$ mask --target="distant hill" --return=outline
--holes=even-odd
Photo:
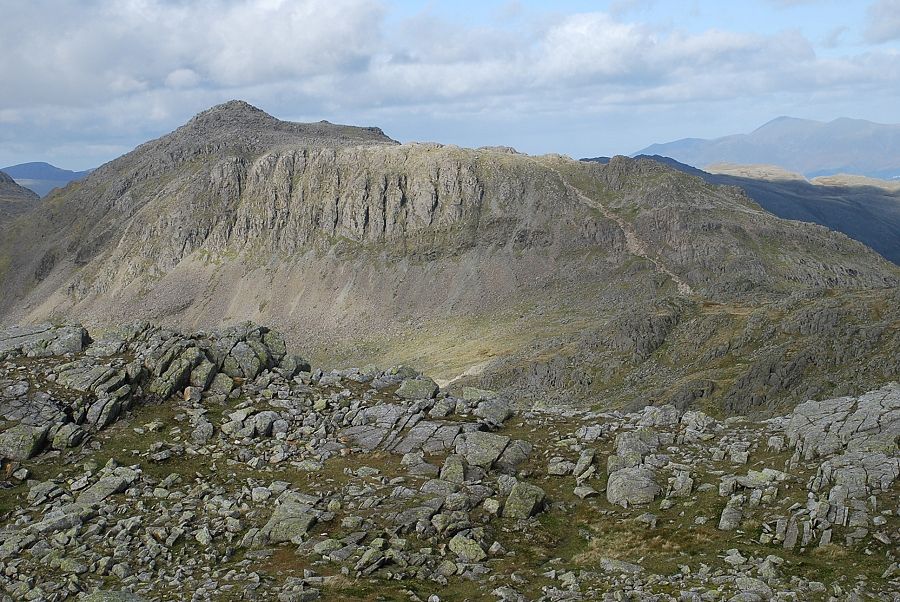
[[[713,173],[695,168],[667,157],[655,156],[641,156],[675,168],[685,173],[700,177],[710,184],[738,186],[762,207],[781,218],[816,223],[845,234],[867,245],[896,264],[900,264],[900,183],[854,176],[840,175],[821,177],[808,181],[803,176],[770,166],[716,165],[709,168]],[[603,157],[583,160],[606,163],[610,160]]]
[[[61,188],[73,181],[80,180],[87,176],[92,170],[74,171],[62,169],[45,162],[29,162],[8,167],[0,168],[0,170],[10,176],[19,184],[33,191],[42,197],[46,196],[50,191],[56,188]]]
[[[8,220],[28,212],[34,208],[39,204],[40,199],[36,193],[21,186],[5,173],[0,172],[0,226]]]
[[[828,123],[780,116],[748,134],[737,134],[714,139],[688,138],[667,143],[651,145],[634,154],[664,156],[700,168],[719,163],[775,165],[811,177],[844,173],[886,179],[900,177],[900,124],[879,124],[864,120],[841,118]]]

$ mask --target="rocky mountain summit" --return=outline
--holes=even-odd
[[[17,184],[11,177],[0,171],[0,228],[6,222],[35,208],[40,200],[37,194]]]
[[[168,135],[145,144],[45,199],[37,210],[9,224],[0,242],[0,323],[7,325],[71,319],[103,332],[141,316],[172,328],[213,329],[249,320],[276,325],[289,343],[308,352],[311,361],[327,365],[408,364],[425,369],[439,381],[493,389],[542,402],[589,406],[600,398],[631,409],[658,402],[697,407],[718,415],[781,412],[806,399],[858,394],[900,377],[900,303],[896,302],[900,271],[866,247],[824,227],[777,219],[736,189],[710,185],[651,160],[617,157],[604,166],[553,155],[533,157],[505,148],[466,149],[438,144],[398,144],[375,128],[283,122],[239,101],[211,108]]]
[[[442,600],[897,600],[900,584],[897,551],[900,540],[900,385],[893,383],[859,396],[807,401],[781,416],[759,421],[738,415],[721,421],[700,411],[659,404],[633,412],[522,408],[516,399],[472,387],[444,388],[409,367],[317,370],[288,349],[278,332],[247,323],[220,331],[184,333],[144,323],[92,335],[78,324],[14,327],[0,333],[0,450],[4,468],[0,502],[0,600],[401,600],[438,602]]]

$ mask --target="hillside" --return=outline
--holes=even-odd
[[[635,155],[662,155],[699,168],[718,163],[773,165],[811,177],[844,173],[887,179],[900,176],[900,124],[879,124],[864,120],[842,118],[827,122],[780,117],[767,123],[748,134],[736,134],[714,139],[689,138],[666,143],[654,144],[639,151]]]
[[[39,204],[39,199],[38,195],[27,189],[19,185],[10,177],[2,172],[0,172],[0,226],[11,219],[28,212],[35,208]]]
[[[431,144],[397,144],[376,128],[282,122],[244,103],[232,102],[207,110],[173,133],[143,145],[46,199],[38,211],[15,223],[0,244],[0,317],[8,324],[55,318],[77,319],[99,329],[140,317],[191,328],[210,328],[247,319],[279,326],[289,342],[321,364],[411,363],[445,382],[473,383],[516,392],[519,401],[637,407],[660,401],[704,407],[715,413],[771,412],[814,396],[860,392],[900,375],[898,269],[861,244],[819,226],[779,220],[735,189],[716,187],[653,161],[615,158],[606,166],[555,156],[532,157],[503,149],[469,149]]]
[[[867,245],[896,264],[900,264],[900,183],[848,175],[822,176],[808,181],[800,175],[769,166],[712,165],[704,172],[665,157],[648,157],[700,178],[711,184],[737,186],[762,207],[781,218],[816,223],[845,234]]]

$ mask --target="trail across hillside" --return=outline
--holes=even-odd
[[[560,178],[567,190],[585,203],[599,210],[604,217],[613,221],[619,226],[625,236],[626,246],[629,253],[647,260],[653,264],[658,271],[671,279],[677,286],[679,293],[685,295],[694,295],[693,289],[679,276],[669,268],[657,257],[652,256],[643,242],[638,236],[631,225],[623,218],[610,210],[598,201],[589,197],[572,184],[555,168],[551,168]]]

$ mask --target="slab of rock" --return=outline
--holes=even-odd
[[[475,415],[490,424],[500,426],[513,415],[512,411],[507,403],[497,399],[488,399],[479,403],[474,412]]]
[[[857,398],[845,397],[820,401],[811,401],[798,405],[794,410],[785,429],[791,445],[799,449],[806,459],[833,454],[846,448],[851,451],[880,451],[884,453],[892,453],[897,451],[897,440],[900,435],[900,384],[893,383],[878,390],[869,392]]]
[[[26,460],[38,454],[46,442],[47,437],[49,426],[37,427],[25,424],[18,424],[0,434],[0,459],[4,458],[9,460],[20,461]]]
[[[646,504],[651,503],[662,490],[655,480],[655,472],[645,467],[631,467],[619,470],[610,475],[607,485],[607,498],[609,502],[627,508],[634,505]]]
[[[398,397],[408,400],[415,400],[430,399],[436,396],[439,389],[438,385],[431,378],[419,376],[421,377],[405,379],[401,384],[396,393]]]
[[[724,531],[730,531],[735,529],[739,526],[743,516],[742,506],[745,500],[744,495],[737,495],[731,497],[727,503],[721,514],[718,529]]]
[[[274,543],[290,542],[296,538],[304,537],[317,521],[317,516],[311,505],[289,496],[283,499],[281,503],[275,510],[262,530],[269,542]]]
[[[521,519],[529,518],[541,510],[545,497],[545,492],[541,488],[526,482],[518,481],[512,488],[504,505],[503,512],[503,516],[508,518]]]
[[[144,602],[145,599],[133,593],[125,591],[97,591],[81,599],[84,602]]]
[[[609,573],[628,574],[637,574],[643,572],[644,568],[640,565],[616,559],[602,558],[599,564],[602,570]]]
[[[31,326],[15,326],[0,330],[0,357],[13,353],[20,353],[29,357],[47,357],[81,352],[89,340],[86,330],[79,325],[56,326],[51,324],[42,324]]]
[[[470,538],[457,533],[450,541],[448,545],[449,549],[457,555],[463,561],[469,563],[479,562],[487,558],[487,554],[478,542]]]
[[[464,387],[462,391],[462,396],[465,401],[478,401],[492,399],[497,397],[497,393],[492,390],[483,389],[472,387]]]
[[[107,476],[100,479],[94,484],[81,492],[77,499],[78,503],[91,504],[98,503],[115,494],[123,492],[128,486],[128,481],[124,478],[117,476]]]
[[[488,469],[498,460],[509,443],[510,437],[481,431],[475,431],[462,434],[456,438],[456,453],[463,456],[469,465]]]

